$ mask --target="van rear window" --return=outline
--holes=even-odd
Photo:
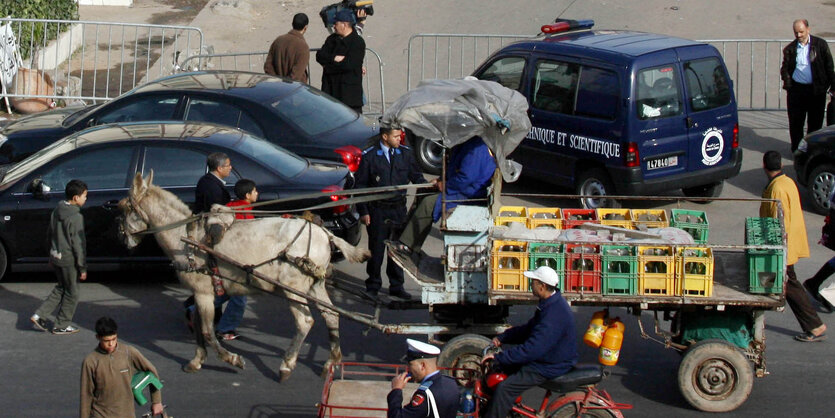
[[[685,62],[684,67],[685,78],[687,87],[687,98],[693,111],[702,111],[724,106],[729,104],[731,100],[731,96],[730,85],[724,67],[718,58],[708,58]]]
[[[662,118],[679,115],[683,112],[678,72],[674,67],[665,66],[642,70],[638,72],[636,90],[636,99],[638,117],[642,120]]]

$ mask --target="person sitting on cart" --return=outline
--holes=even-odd
[[[459,404],[459,387],[454,379],[441,374],[437,366],[437,358],[440,353],[440,349],[432,345],[411,339],[407,339],[407,353],[405,357],[408,365],[408,371],[395,376],[391,383],[392,389],[387,396],[388,409],[387,418],[427,417],[442,418],[452,418],[456,417]],[[407,405],[403,406],[403,397],[402,390],[410,379],[420,381],[420,385]]]
[[[571,370],[578,360],[575,324],[572,311],[558,289],[559,277],[555,270],[544,265],[533,271],[527,271],[523,274],[530,279],[531,292],[540,300],[533,318],[524,325],[512,327],[495,337],[492,342],[497,347],[506,344],[519,344],[496,354],[487,354],[483,360],[495,359],[503,370],[508,373],[508,377],[498,385],[487,409],[486,417],[506,417],[511,409],[515,399],[528,389],[560,376]]]
[[[476,136],[453,148],[447,171],[448,175],[445,183],[438,181],[437,186],[444,195],[447,201],[445,209],[450,210],[458,205],[455,201],[462,200],[487,198],[487,187],[491,184],[493,175],[497,166],[494,157],[487,146],[480,137]],[[396,250],[410,255],[419,253],[422,245],[429,234],[433,223],[441,219],[442,205],[442,197],[439,193],[424,197],[414,208],[398,241],[393,245]]]

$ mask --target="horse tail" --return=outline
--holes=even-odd
[[[332,243],[340,250],[347,260],[354,263],[360,263],[365,261],[370,258],[371,255],[368,249],[352,245],[343,239],[335,235],[326,228],[322,228],[328,235]]]

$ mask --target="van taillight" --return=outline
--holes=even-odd
[[[332,210],[334,214],[340,214],[345,212],[349,209],[349,205],[340,205],[336,206],[332,206]],[[336,185],[331,185],[333,186],[328,186],[323,189],[322,188],[322,192],[334,192],[341,191],[344,189],[340,186]],[[339,194],[330,194],[330,200],[334,202],[341,200],[346,199],[346,196]]]
[[[734,126],[733,130],[732,149],[734,149],[738,148],[739,144],[739,127],[738,123]]]
[[[356,172],[358,169],[361,160],[362,152],[358,147],[351,145],[347,145],[336,149],[334,151],[341,156],[343,162],[351,172]]]
[[[640,165],[640,160],[638,148],[637,143],[633,142],[628,142],[625,157],[625,162],[627,167],[636,167]]]

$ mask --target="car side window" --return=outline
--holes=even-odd
[[[525,57],[506,57],[497,60],[494,62],[478,76],[479,79],[493,81],[498,83],[505,87],[515,90],[520,91],[522,78],[525,66]]]
[[[639,119],[644,120],[661,118],[679,115],[683,113],[678,70],[672,65],[657,67],[638,71],[636,90],[637,104],[637,111]]]
[[[543,110],[571,115],[574,111],[575,100],[579,75],[579,64],[543,60],[537,62],[535,72],[532,99],[532,107]]]
[[[179,99],[178,97],[164,96],[153,96],[151,97],[144,97],[138,100],[134,100],[124,104],[105,109],[101,114],[97,116],[95,123],[101,124],[136,121],[163,120],[173,120],[174,115]]]
[[[185,186],[195,186],[199,178],[207,172],[206,162],[207,154],[194,150],[169,147],[157,147],[151,146],[146,148],[144,162],[142,169],[143,175],[148,175],[152,169],[154,173],[153,183],[162,187]]]
[[[694,111],[701,111],[711,109],[729,104],[731,100],[730,86],[728,82],[724,67],[717,57],[684,62],[684,72],[687,89],[687,99]]]
[[[185,121],[196,121],[209,122],[238,128],[259,137],[264,137],[263,132],[254,119],[245,112],[234,105],[203,99],[191,99],[186,110]]]
[[[79,179],[85,182],[91,190],[126,188],[128,178],[132,163],[135,147],[131,146],[76,151],[69,158],[65,159],[49,169],[41,176],[43,183],[50,187],[52,192],[63,191],[67,183],[73,179]]]
[[[575,114],[581,116],[586,116],[601,119],[612,120],[616,118],[620,88],[618,78],[615,72],[598,68],[583,66],[580,78],[577,96]]]

